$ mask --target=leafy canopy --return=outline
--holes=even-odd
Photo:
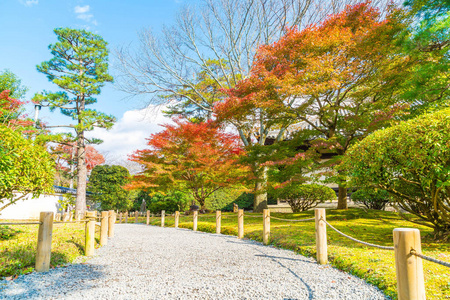
[[[16,75],[12,72],[7,69],[0,73],[0,92],[7,90],[11,91],[9,96],[13,98],[22,99],[25,95],[28,90],[28,88],[22,85],[21,79]]]
[[[8,206],[25,197],[30,193],[34,196],[38,196],[43,193],[51,193],[52,189],[54,172],[54,164],[46,150],[41,146],[37,145],[31,140],[27,140],[18,132],[10,128],[0,125],[0,211]]]
[[[107,82],[113,82],[112,76],[108,74],[108,55],[107,44],[102,37],[87,31],[67,28],[57,28],[54,31],[57,36],[58,42],[49,46],[50,51],[53,56],[49,61],[42,62],[37,68],[39,72],[46,74],[48,79],[59,87],[63,91],[55,92],[45,92],[36,94],[33,101],[42,105],[47,106],[52,110],[59,108],[61,113],[74,119],[79,121],[78,124],[72,126],[78,132],[82,132],[86,130],[93,130],[94,127],[101,127],[110,128],[115,120],[114,117],[106,115],[95,110],[85,108],[86,105],[90,105],[98,102],[93,96],[100,94],[101,88]]]
[[[98,165],[93,168],[89,181],[89,188],[92,193],[94,201],[100,203],[102,210],[119,210],[123,211],[131,208],[133,204],[133,200],[129,191],[125,190],[123,187],[130,182],[130,175],[128,171],[125,167],[116,165]]]
[[[446,109],[432,114],[428,114],[403,122],[396,126],[375,132],[351,148],[346,155],[343,166],[347,171],[353,186],[362,187],[372,187],[387,191],[391,194],[395,203],[408,212],[420,218],[418,223],[434,228],[437,236],[449,236],[450,230],[450,110]]]
[[[141,164],[144,170],[140,175],[134,176],[133,181],[129,188],[139,188],[149,190],[167,192],[171,190],[187,190],[191,192],[195,200],[204,208],[206,198],[218,189],[237,183],[243,174],[243,170],[237,165],[236,160],[242,151],[236,136],[222,131],[211,122],[199,123],[192,123],[178,119],[173,119],[175,124],[171,125],[166,124],[164,131],[154,134],[148,139],[148,149],[136,151],[130,159]]]
[[[269,134],[270,130],[277,130],[278,134],[275,140],[280,140],[282,136],[289,137],[289,132],[298,132],[318,151],[328,151],[338,155],[317,168],[329,167],[338,163],[342,156],[351,145],[379,128],[389,125],[391,121],[406,106],[397,104],[395,98],[386,95],[383,90],[379,72],[387,72],[394,61],[402,59],[389,55],[392,39],[404,29],[405,25],[401,22],[400,13],[396,11],[389,12],[386,18],[382,19],[379,11],[366,3],[362,3],[348,7],[341,12],[330,16],[322,23],[311,25],[300,31],[297,27],[289,28],[287,33],[273,44],[262,46],[258,51],[249,77],[239,82],[235,88],[227,91],[229,96],[225,102],[216,105],[219,118],[230,119],[237,123],[244,122],[250,118],[261,120],[258,132],[259,136]],[[326,173],[330,179],[344,186],[339,175]],[[345,201],[346,196],[343,192],[339,198]]]

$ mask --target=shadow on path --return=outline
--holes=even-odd
[[[105,277],[102,267],[97,265],[83,264],[74,264],[67,267],[63,267],[52,269],[48,272],[40,273],[33,273],[26,275],[19,276],[19,278],[11,282],[4,280],[0,282],[0,299],[44,299],[41,297],[50,291],[54,297],[59,299],[69,295],[73,291],[87,290],[96,286],[95,283],[99,278]]]

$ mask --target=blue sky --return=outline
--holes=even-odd
[[[123,46],[129,46],[134,47],[138,45],[138,32],[146,28],[150,28],[156,32],[160,30],[163,24],[171,24],[175,17],[177,10],[187,3],[195,0],[96,0],[91,1],[81,0],[0,0],[0,7],[1,14],[0,21],[0,39],[2,43],[0,50],[0,70],[9,69],[21,79],[23,84],[30,89],[25,98],[29,101],[35,93],[44,90],[53,91],[57,90],[55,85],[49,82],[45,75],[37,72],[36,65],[51,58],[48,45],[56,42],[56,35],[52,32],[54,28],[63,27],[80,28],[87,29],[100,35],[109,43],[111,74],[118,74],[114,67],[114,49]],[[144,145],[143,138],[160,129],[156,124],[167,121],[158,112],[141,110],[145,107],[145,99],[127,99],[128,95],[115,89],[113,84],[107,84],[97,98],[99,102],[92,108],[117,117],[118,123],[111,132],[99,131],[94,132],[106,141],[98,147],[100,151],[123,155],[135,146],[135,149]],[[71,122],[56,111],[52,114],[44,107],[40,114],[40,118],[51,125]],[[116,145],[115,137],[121,139]],[[32,113],[32,108],[30,104],[28,112]],[[127,137],[132,139],[128,141],[123,141]]]

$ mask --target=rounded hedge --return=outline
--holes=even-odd
[[[393,197],[393,201],[404,210],[419,217],[415,222],[434,228],[436,236],[449,236],[450,232],[450,109],[446,109],[434,113],[423,115],[389,128],[377,131],[355,145],[347,152],[342,165],[350,177],[351,185],[361,187],[374,187],[387,191]]]
[[[276,198],[284,200],[288,202],[294,212],[301,212],[316,206],[321,202],[329,200],[336,200],[336,193],[329,187],[317,184],[291,184],[280,188],[273,190],[273,194]]]

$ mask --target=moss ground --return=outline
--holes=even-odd
[[[450,262],[450,243],[436,243],[431,238],[432,232],[430,228],[411,223],[402,219],[395,212],[390,212],[355,209],[344,210],[327,210],[327,221],[338,229],[347,234],[365,241],[386,246],[393,246],[392,234],[393,228],[410,227],[421,229],[423,254]],[[329,262],[337,268],[355,275],[376,286],[393,299],[397,299],[395,266],[394,261],[394,252],[365,246],[344,238],[329,228],[327,228]],[[301,222],[295,223],[271,219],[271,244],[277,247],[293,250],[302,255],[316,257],[315,247],[314,222]],[[428,261],[423,261],[427,299],[450,299],[450,269]],[[246,213],[245,222],[245,237],[253,240],[262,241],[262,219],[261,214]],[[232,213],[222,213],[222,234],[237,235],[237,215]],[[215,214],[201,214],[199,217],[198,230],[215,233]],[[287,219],[297,219],[310,218],[314,216],[314,211],[302,212],[304,213],[286,214],[271,213],[272,216]],[[179,227],[192,229],[192,216],[181,216]],[[174,226],[174,216],[166,216],[165,226],[170,227]],[[151,218],[151,225],[160,225],[160,218]],[[145,222],[145,218],[140,218],[138,222]]]
[[[34,271],[35,259],[37,243],[38,225],[26,225],[0,226],[0,280],[4,277],[10,277],[14,278],[17,275],[26,274]],[[71,223],[67,224],[54,224],[53,227],[52,241],[51,268],[64,266],[74,261],[75,258],[84,255],[84,251],[85,227],[84,223]],[[97,225],[95,238],[96,242],[96,247],[98,247],[100,233]],[[9,222],[6,220],[0,220],[0,222]]]

